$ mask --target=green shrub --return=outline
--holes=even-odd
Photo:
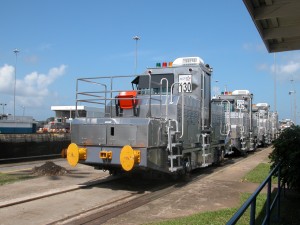
[[[281,161],[281,180],[288,185],[288,188],[300,190],[300,126],[292,126],[292,127],[285,129],[278,138],[273,143],[274,148],[273,152],[269,156],[272,162],[271,169],[275,167]]]

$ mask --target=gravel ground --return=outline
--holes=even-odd
[[[64,175],[68,173],[70,173],[67,169],[61,166],[57,165],[53,162],[51,161],[47,161],[46,163],[40,166],[37,166],[32,169],[32,171],[33,175],[42,176],[60,176]]]

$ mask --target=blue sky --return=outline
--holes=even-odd
[[[0,103],[5,103],[5,113],[13,113],[14,67],[17,59],[13,52],[16,48],[20,50],[17,60],[16,115],[22,115],[25,108],[25,115],[29,115],[40,121],[55,115],[49,108],[53,105],[74,105],[76,78],[113,75],[132,75],[135,71],[135,41],[131,38],[137,34],[141,38],[138,42],[138,61],[137,72],[142,73],[149,67],[155,66],[156,62],[171,61],[179,57],[190,56],[199,56],[214,69],[212,86],[213,92],[223,91],[225,87],[229,90],[246,89],[254,94],[254,103],[268,102],[274,110],[274,54],[268,53],[242,1],[238,0],[223,1],[217,0],[191,0],[187,1],[173,0],[112,0],[108,1],[100,0],[43,0],[1,0],[0,15]],[[276,53],[277,71],[276,87],[277,93],[277,109],[280,118],[291,118],[291,97],[287,94],[292,88],[290,79],[294,79],[294,87],[297,93],[300,79],[300,52],[296,51]],[[300,111],[300,101],[296,102]]]

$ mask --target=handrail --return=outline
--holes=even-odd
[[[78,114],[78,102],[88,102],[88,100],[86,101],[79,100],[78,97],[80,95],[86,95],[94,97],[101,97],[103,96],[91,95],[94,93],[100,93],[98,92],[78,92],[79,85],[79,81],[82,81],[98,85],[103,86],[105,89],[104,93],[108,92],[107,91],[107,85],[97,82],[89,80],[93,78],[78,78],[76,82],[76,101],[75,116],[79,115]],[[106,99],[105,97],[104,107],[105,107],[104,111],[106,111]],[[97,103],[95,104],[99,104],[101,103]]]
[[[281,177],[280,178],[281,172],[280,162],[269,174],[267,177],[260,185],[255,191],[246,201],[240,208],[232,217],[226,224],[227,225],[233,225],[237,223],[238,221],[248,208],[251,204],[250,213],[250,219],[249,224],[251,225],[255,225],[256,197],[257,199],[257,197],[264,187],[268,184],[267,192],[266,209],[266,214],[262,223],[263,224],[270,224],[270,216],[272,211],[276,204],[277,204],[277,219],[279,219],[280,215],[280,203],[281,185],[281,181],[280,183]],[[277,193],[272,202],[271,201],[271,194],[272,176],[276,173],[278,173],[278,183],[277,187],[278,189]]]
[[[124,89],[118,90],[120,88],[116,88],[117,82],[120,79],[125,79],[135,77],[133,78],[145,76],[149,78],[148,83],[149,81],[149,95],[147,96],[139,95],[138,99],[149,99],[147,117],[152,117],[151,106],[152,108],[152,101],[162,101],[152,96],[153,95],[151,91],[151,85],[155,82],[152,82],[151,75],[151,71],[148,71],[148,73],[139,75],[111,76],[96,77],[82,78],[78,78],[76,82],[76,118],[78,115],[78,104],[82,102],[85,103],[99,105],[104,105],[104,111],[108,116],[112,117],[113,109],[112,111],[113,105],[113,100],[117,99],[114,95],[117,93],[124,91]],[[110,107],[110,112],[107,111],[107,107]],[[90,87],[95,87],[91,91]],[[86,86],[89,84],[94,86]],[[110,104],[106,103],[110,100]],[[168,111],[167,106],[166,107],[166,111]],[[84,88],[86,90],[80,90]]]
[[[202,117],[201,124],[201,129],[202,131],[205,130],[205,115],[204,117],[205,111],[205,102],[204,104],[205,100],[205,78],[204,71],[202,71],[201,75],[202,79],[201,84],[201,119]]]
[[[148,117],[151,117],[151,83],[152,85],[151,80],[152,79],[151,76],[152,71],[150,69],[147,74],[149,77],[149,106],[148,113]]]
[[[226,133],[223,133],[222,130],[222,119],[221,121],[220,130],[220,134],[225,136],[228,135],[228,131],[229,133],[231,129],[231,119],[230,112],[231,104],[229,100],[222,100],[221,102],[221,106],[223,107],[223,103],[226,101],[227,101],[228,105],[225,105],[227,109],[226,109],[228,113],[228,117],[229,123],[226,123],[225,126],[225,131]],[[225,116],[225,120],[226,118],[226,114],[224,114]]]
[[[160,111],[162,112],[161,108],[162,106],[162,97],[161,99],[162,95],[162,83],[164,79],[166,82],[166,102],[165,100],[166,108],[166,118],[164,119],[168,120],[168,89],[169,85],[168,83],[168,79],[164,78],[162,78],[160,82],[160,100],[161,98],[160,103]],[[161,115],[162,117],[162,114]]]
[[[182,138],[184,133],[184,92],[182,88],[182,118],[181,123],[182,127],[181,132],[181,136],[178,138]],[[174,82],[171,86],[171,94],[170,99],[171,97],[170,102],[170,104],[173,104],[173,88],[176,83],[177,85],[181,86],[183,85],[179,82]]]

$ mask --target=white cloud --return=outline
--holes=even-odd
[[[49,86],[57,80],[60,76],[64,75],[67,67],[66,65],[60,65],[62,66],[52,68],[45,74],[34,72],[28,74],[22,79],[17,79],[16,84],[16,97],[17,101],[23,105],[32,107],[40,106],[45,102],[46,98],[50,96]],[[0,67],[0,93],[6,94],[13,95],[14,79],[14,66],[5,65],[2,67]]]
[[[300,55],[298,54],[288,54],[277,58],[276,66],[276,70],[275,71],[275,67],[274,63],[270,64],[264,63],[258,65],[257,68],[260,71],[264,71],[274,75],[276,71],[276,73],[277,80],[285,81],[289,81],[292,79],[299,81],[300,79]]]
[[[6,64],[2,67],[0,67],[0,93],[6,94],[10,94],[13,93],[14,75],[14,67]]]
[[[299,71],[300,67],[300,62],[291,61],[286,64],[284,65],[279,65],[277,68],[277,73],[282,74],[289,74],[287,75],[293,74]],[[274,72],[274,68],[276,67],[272,66],[272,72]]]
[[[290,79],[299,80],[300,80],[300,62],[297,62],[292,60],[288,62],[280,65],[278,65],[277,64],[276,69],[275,71],[275,66],[273,65],[270,66],[270,72],[274,75],[276,71],[277,80],[284,80],[289,81]]]

